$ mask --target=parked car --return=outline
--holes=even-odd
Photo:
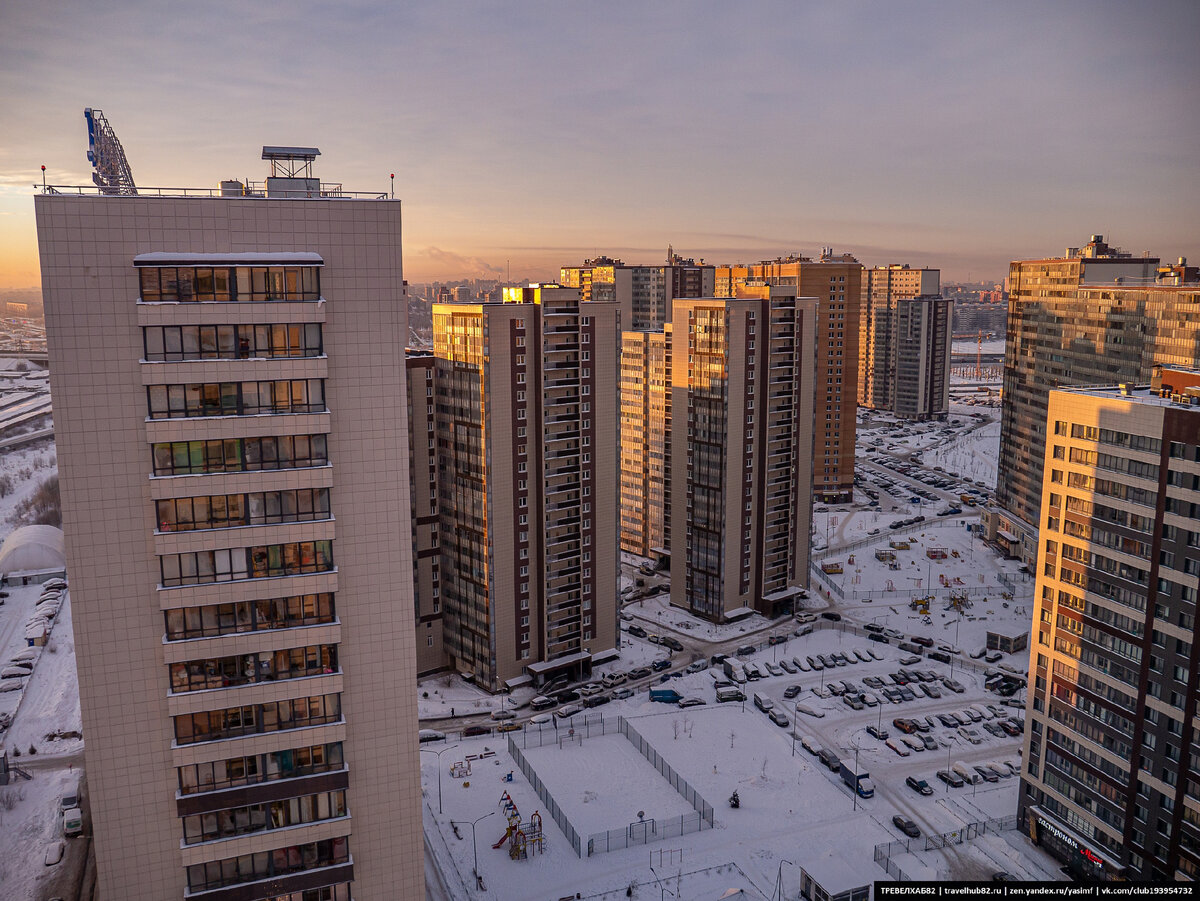
[[[491,734],[491,727],[484,725],[471,725],[463,729],[463,737],[474,737]]]
[[[573,704],[567,704],[555,712],[555,715],[563,719],[568,718],[582,712],[582,708],[580,706]]]
[[[813,756],[818,756],[822,750],[821,746],[808,736],[804,736],[800,738],[800,745]]]
[[[678,707],[683,708],[705,705],[706,701],[703,699],[696,697],[688,697],[681,699],[678,703]]]
[[[768,645],[771,646],[785,643],[789,638],[785,635],[774,634],[769,636],[768,641]]]
[[[823,718],[826,714],[821,710],[802,703],[797,703],[795,706],[796,711],[810,717],[817,718]]]
[[[948,786],[956,788],[961,787],[965,784],[963,778],[953,771],[944,769],[937,771],[937,776],[941,781],[945,782]]]
[[[886,746],[902,757],[909,757],[911,752],[901,743],[894,739],[890,739],[885,742]]]
[[[490,715],[492,720],[496,721],[513,719],[515,715],[512,711],[505,709],[493,710]]]
[[[972,768],[987,782],[990,783],[995,783],[999,781],[998,775],[989,768],[981,765],[977,765]]]
[[[820,612],[821,617],[827,620],[835,622],[841,621],[842,617],[840,613],[829,611]]]
[[[603,691],[603,686],[595,683],[588,683],[578,688],[578,692],[580,696],[586,697],[599,694]]]
[[[756,648],[752,645],[748,645],[737,648],[736,655],[744,657],[752,655],[756,652]]]
[[[660,643],[673,651],[680,652],[684,650],[684,647],[680,641],[672,636],[666,636],[661,639]]]
[[[544,725],[552,722],[553,716],[548,713],[539,713],[530,718],[529,723],[535,725]]]
[[[911,789],[922,795],[933,795],[933,788],[923,779],[919,779],[914,776],[910,776],[905,779],[905,784]]]
[[[808,662],[798,656],[793,656],[792,661],[793,663],[800,672],[808,672],[812,670]]]
[[[429,729],[421,729],[419,732],[419,743],[439,741],[445,740],[446,737],[444,733],[437,730]]]
[[[804,690],[800,684],[794,684],[787,687],[784,692],[783,695],[785,699],[790,699],[794,698]]]
[[[840,761],[834,752],[822,748],[818,755],[820,760],[827,768],[836,773],[840,767]]]
[[[611,697],[607,695],[595,695],[583,699],[582,703],[583,707],[590,709],[610,703]]]
[[[690,664],[686,668],[686,672],[691,673],[696,673],[708,668],[709,664],[707,660],[701,659]]]
[[[937,750],[939,746],[936,740],[929,735],[919,735],[918,737],[922,742],[927,750]]]
[[[984,660],[988,663],[997,663],[1003,659],[1003,654],[996,652],[985,654]]]
[[[877,739],[883,741],[887,740],[890,734],[886,728],[878,727],[874,725],[870,725],[865,730],[868,734]]]
[[[823,663],[811,656],[807,656],[806,660],[810,668],[815,671],[820,671],[825,668]]]
[[[640,679],[650,675],[652,671],[646,667],[637,667],[630,670],[628,675],[629,679],[634,680]]]
[[[772,708],[767,714],[769,719],[777,725],[783,728],[790,726],[790,721],[786,714],[777,708]]]
[[[669,668],[671,662],[667,659],[659,659],[652,662],[651,667],[652,670],[660,672]]]
[[[904,834],[912,838],[916,838],[921,835],[920,830],[914,822],[898,814],[893,816],[893,824]]]
[[[641,638],[647,638],[647,633],[645,629],[638,625],[634,624],[635,625],[630,625],[626,631],[629,635]]]
[[[797,671],[796,667],[787,659],[781,659],[778,661],[778,665],[786,674],[795,674]]]

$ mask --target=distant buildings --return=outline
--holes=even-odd
[[[671,411],[670,406],[670,347],[672,324],[659,331],[627,331],[622,333],[620,403],[620,525],[621,549],[645,557],[654,558],[667,553],[669,525],[665,512],[670,480]]]
[[[858,401],[861,406],[893,413],[902,418],[916,420],[943,418],[948,413],[953,303],[939,294],[940,271],[931,269],[912,269],[907,266],[893,265],[863,270],[858,387]]]
[[[796,593],[808,580],[812,492],[812,421],[815,330],[818,302],[815,298],[797,298],[795,286],[735,285],[736,298],[675,300],[671,338],[671,470],[669,508],[671,603],[715,623],[756,612],[773,617],[791,608]]]
[[[715,288],[717,297],[734,297],[738,287],[755,282],[792,287],[798,296],[818,298],[816,329],[816,367],[813,442],[813,493],[819,500],[831,502],[851,501],[853,493],[860,330],[862,307],[862,265],[849,254],[837,256],[826,249],[818,260],[796,256],[746,265],[717,267]]]
[[[1160,266],[1157,257],[1134,257],[1108,245],[1097,234],[1084,248],[1069,248],[1066,257],[1013,262],[1010,268],[1008,325],[1003,392],[1004,398],[996,507],[985,518],[988,538],[1031,565],[1036,559],[1048,391],[1056,387],[1148,383],[1153,365],[1192,366],[1200,356],[1200,286],[1195,269],[1181,260],[1178,266]]]
[[[617,647],[618,486],[618,308],[613,302],[582,303],[579,290],[554,286],[506,289],[504,304],[437,304],[433,311],[434,353],[433,393],[436,437],[438,585],[444,651],[450,666],[491,690],[561,674],[585,676],[595,655]]]
[[[55,402],[54,412],[99,898],[129,901],[187,897],[213,899],[419,897],[424,896],[417,730],[407,422],[401,349],[407,337],[399,201],[328,194],[311,174],[314,148],[263,148],[272,177],[225,194],[48,192],[35,198]]]
[[[438,497],[438,474],[436,442],[436,398],[434,392],[436,362],[432,351],[409,349],[406,360],[408,403],[410,479],[413,573],[415,596],[417,674],[421,676],[446,668],[448,664],[444,649],[442,631],[443,622],[441,593]]]
[[[578,288],[584,301],[609,301],[617,303],[621,311],[621,327],[626,330],[658,330],[671,319],[673,298],[713,296],[714,266],[683,258],[668,247],[666,265],[627,265],[620,260],[604,256],[585,261],[582,266],[569,266],[560,268],[560,284]]]
[[[1165,369],[1149,389],[1123,386],[1049,391],[1046,406],[1044,466],[1034,467],[1042,479],[1037,521],[1041,528],[1019,816],[1028,833],[1079,877],[1106,881],[1123,878],[1195,881],[1200,875],[1200,730],[1195,720],[1200,672],[1195,626],[1200,537],[1200,372]],[[1113,300],[1165,303],[1144,288],[1140,298],[1118,290]],[[1073,278],[1061,261],[1045,261],[1046,277]]]

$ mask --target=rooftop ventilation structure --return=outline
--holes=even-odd
[[[320,155],[319,149],[307,147],[263,146],[262,159],[270,161],[270,174],[266,181],[266,197],[271,198],[316,198],[322,195],[320,182],[313,174],[312,165],[316,157]]]

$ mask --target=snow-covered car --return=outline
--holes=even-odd
[[[870,735],[879,740],[886,741],[889,737],[890,734],[886,728],[870,725],[864,730]]]
[[[982,740],[977,731],[963,727],[958,730],[958,735],[965,740],[974,745],[980,744]]]
[[[886,746],[902,757],[906,757],[910,756],[910,752],[906,746],[894,739],[890,739],[885,742]]]
[[[505,709],[500,709],[498,710],[493,710],[490,715],[490,718],[495,721],[514,719],[515,715],[512,711]]]
[[[802,747],[807,751],[814,756],[818,756],[822,748],[820,745],[807,735],[799,738]]]
[[[9,680],[5,681],[0,681],[0,693],[4,693],[18,691],[23,687],[23,683],[18,680]]]
[[[919,735],[918,737],[922,742],[927,750],[937,750],[939,746],[936,740],[931,735]]]
[[[626,687],[624,688],[620,688],[613,692],[612,697],[616,700],[621,700],[633,697],[635,693],[632,689]]]
[[[797,703],[795,707],[797,712],[813,718],[823,718],[825,715],[824,711],[803,703]]]
[[[854,647],[853,652],[860,662],[871,662],[871,657],[861,649]]]
[[[812,692],[818,697],[825,699],[832,697],[834,693],[826,686],[822,686],[818,685],[813,687]]]
[[[786,714],[785,714],[777,708],[772,708],[768,713],[768,718],[777,725],[783,728],[786,728],[791,725],[790,721]]]
[[[778,665],[786,674],[795,674],[797,671],[795,666],[787,659],[781,659],[778,661]]]
[[[800,672],[808,672],[812,670],[808,662],[797,656],[792,658],[792,662]]]
[[[445,734],[437,730],[429,729],[421,729],[419,732],[419,742],[422,743],[445,740]]]
[[[776,664],[771,662],[767,662],[764,664],[770,676],[782,676],[784,673],[782,669]]]
[[[567,704],[555,711],[555,716],[563,719],[568,718],[582,712],[582,708],[580,706],[573,704]]]
[[[529,722],[534,725],[544,725],[552,722],[553,716],[548,713],[539,713],[530,718]]]
[[[696,697],[687,697],[682,699],[678,703],[678,707],[683,708],[706,705],[706,700]]]
[[[17,679],[26,677],[30,674],[29,670],[22,666],[17,666],[9,665],[0,670],[0,679]]]
[[[924,744],[918,737],[906,735],[899,738],[909,749],[915,752],[924,752],[926,749]]]

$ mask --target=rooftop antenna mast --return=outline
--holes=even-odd
[[[136,195],[137,191],[122,145],[100,109],[85,108],[84,112],[88,130],[88,145],[87,157],[94,169],[92,177],[101,194]]]

